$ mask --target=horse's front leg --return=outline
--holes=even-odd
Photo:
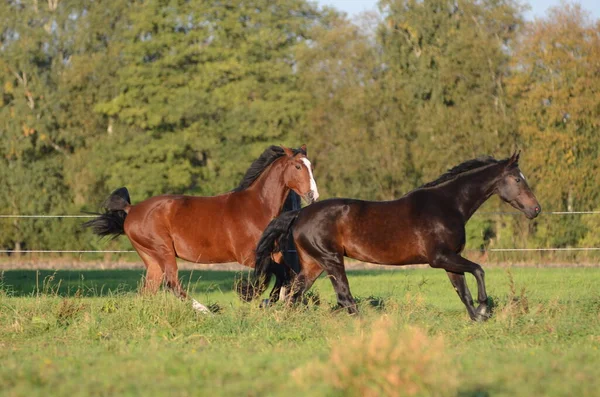
[[[481,266],[464,258],[458,254],[450,251],[443,251],[436,254],[430,263],[433,268],[442,268],[448,272],[449,278],[466,307],[471,319],[478,321],[487,320],[490,316],[489,308],[487,303],[488,299],[485,284],[484,276],[485,274]],[[475,308],[464,277],[464,273],[472,273],[476,280],[478,285],[478,298],[479,306]]]
[[[467,286],[464,274],[456,273],[446,270],[448,276],[453,286],[459,297],[467,309],[469,315],[472,320],[477,320],[477,312],[474,306],[472,296],[470,291]]]

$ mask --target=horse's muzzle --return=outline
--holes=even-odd
[[[305,200],[309,205],[318,200],[319,195],[317,194],[319,193],[314,194],[316,193],[312,190],[308,192],[304,197]]]
[[[539,204],[534,207],[529,209],[526,210],[528,211],[523,211],[528,219],[531,219],[529,220],[536,218],[541,212],[541,207]]]

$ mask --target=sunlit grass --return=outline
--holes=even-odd
[[[600,269],[495,269],[487,271],[488,291],[496,306],[493,317],[486,323],[472,323],[443,272],[429,269],[387,272],[357,272],[349,274],[351,289],[360,302],[361,315],[353,317],[335,309],[332,287],[327,279],[319,279],[314,288],[322,304],[290,308],[280,305],[264,309],[239,302],[231,290],[235,274],[226,272],[182,273],[191,294],[205,304],[218,303],[222,311],[212,316],[201,315],[167,292],[151,297],[136,294],[140,271],[66,272],[5,272],[0,283],[0,380],[3,395],[109,395],[120,394],[171,395],[197,395],[209,392],[215,395],[485,395],[593,395],[600,387],[598,372],[600,361]]]

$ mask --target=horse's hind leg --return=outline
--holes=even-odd
[[[178,269],[175,254],[172,250],[171,254],[165,258],[164,267],[165,265],[165,281],[168,288],[178,297],[183,300],[187,299],[188,297],[186,292],[183,288],[178,278]],[[200,312],[206,313],[210,313],[209,309],[196,300],[192,298],[192,307],[196,310]]]
[[[162,284],[164,275],[164,271],[159,262],[145,252],[142,247],[132,244],[142,259],[147,269],[145,278],[144,279],[144,284],[141,291],[144,294],[156,294]]]
[[[336,293],[338,305],[343,308],[347,309],[350,314],[358,314],[357,304],[350,291],[349,284],[346,274],[344,264],[343,248],[339,244],[335,243],[322,242],[315,253],[314,257],[320,264],[325,271],[326,271]]]
[[[306,283],[307,279],[310,282],[308,286],[303,288],[303,291],[307,291],[324,269],[327,272],[337,296],[337,301],[340,307],[347,309],[350,314],[354,314],[358,313],[357,305],[350,291],[349,285],[344,266],[343,250],[336,245],[328,244],[320,245],[318,249],[312,243],[307,251],[297,239],[296,244],[302,269],[296,280],[301,284]],[[316,277],[305,279],[301,278],[311,273],[310,269],[318,269]]]
[[[304,259],[300,255],[301,270],[292,282],[290,289],[291,302],[295,303],[298,302],[302,297],[312,286],[318,277],[322,274],[323,270],[319,263],[309,258]]]
[[[178,279],[178,269],[175,254],[173,250],[163,246],[161,246],[151,249],[146,248],[137,244],[133,244],[146,265],[147,269],[147,275],[145,285],[151,292],[156,292],[160,284],[156,282],[163,279],[163,273],[166,285],[176,296],[182,299],[187,298],[187,295],[181,286]]]
[[[142,291],[145,294],[156,294],[163,282],[164,274],[163,270],[158,263],[152,260],[145,261],[147,269],[146,274],[144,281],[144,285]]]
[[[350,314],[357,314],[358,312],[357,304],[350,291],[349,284],[345,270],[343,259],[343,255],[336,261],[330,261],[325,267],[329,277],[337,296],[337,301],[339,306],[347,309]]]
[[[179,298],[183,300],[187,298],[187,294],[180,284],[178,277],[178,270],[175,253],[172,248],[165,246],[152,249],[147,249],[135,243],[134,246],[142,258],[147,267],[147,275],[144,289],[153,292],[157,291],[163,279],[163,273],[166,286]],[[192,298],[192,305],[195,310],[202,312],[211,312],[208,308]]]
[[[187,294],[183,288],[178,278],[178,268],[176,260],[174,253],[170,253],[164,262],[165,274],[165,281],[167,286],[175,295],[181,299],[187,299]]]
[[[271,261],[270,266],[270,271],[276,276],[276,281],[274,286],[270,294],[269,299],[269,303],[274,303],[279,300],[281,291],[284,286],[289,283],[291,270],[286,264],[282,263],[278,263],[274,261]]]

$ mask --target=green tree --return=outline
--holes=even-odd
[[[60,41],[61,28],[65,15],[59,12],[52,2],[40,4],[8,1],[0,10],[0,40],[2,47],[0,54],[0,78],[2,82],[0,102],[0,178],[3,183],[5,193],[0,198],[0,208],[3,213],[15,214],[32,213],[49,213],[66,209],[64,203],[70,201],[69,190],[60,171],[65,157],[70,151],[70,142],[62,136],[56,124],[57,97],[55,76],[63,67],[64,60],[62,48],[55,43]],[[18,250],[27,242],[42,241],[49,235],[43,222],[22,221],[16,220],[2,220],[0,243]]]
[[[369,32],[342,17],[335,17],[326,25],[314,27],[315,40],[298,47],[297,54],[300,81],[306,92],[310,92],[310,107],[305,133],[310,143],[318,148],[313,159],[320,185],[326,195],[381,199],[396,198],[415,186],[418,175],[412,166],[405,128],[399,128],[398,121],[405,120],[401,102],[394,101],[388,88],[390,82],[386,74],[380,49]],[[375,15],[365,17],[363,26],[375,25],[380,22]]]
[[[296,86],[293,49],[300,41],[307,39],[310,26],[318,22],[320,15],[315,7],[302,0],[256,1],[227,2],[149,1],[133,6],[130,14],[132,26],[125,35],[124,62],[127,66],[118,72],[119,93],[109,101],[97,105],[95,109],[115,120],[114,132],[119,135],[118,143],[98,146],[100,150],[114,152],[114,160],[105,164],[106,175],[98,176],[108,180],[113,186],[127,183],[140,198],[164,192],[194,191],[201,194],[211,194],[230,189],[266,144],[276,141],[298,144],[294,131],[304,116],[304,95]]]
[[[409,129],[416,167],[422,171],[425,180],[433,178],[445,168],[463,160],[481,155],[504,156],[515,146],[516,140],[512,132],[514,123],[506,109],[505,79],[509,71],[509,54],[507,50],[513,43],[522,20],[518,3],[511,0],[503,1],[393,0],[383,0],[379,3],[386,19],[378,31],[378,39],[383,49],[387,71],[394,82],[392,87],[397,93],[398,100],[404,108],[404,120],[395,125]]]
[[[600,21],[592,22],[580,6],[566,4],[550,10],[546,18],[537,20],[529,24],[514,55],[514,72],[509,88],[515,102],[514,111],[518,118],[520,136],[527,153],[523,160],[529,171],[528,176],[536,188],[539,200],[546,209],[557,211],[591,210],[599,207],[600,195],[600,164],[598,160],[600,153],[600,137],[597,132],[600,125],[600,82],[598,78],[600,58]],[[539,222],[538,238],[540,243],[552,246],[576,245],[587,231],[579,216],[542,217]]]

